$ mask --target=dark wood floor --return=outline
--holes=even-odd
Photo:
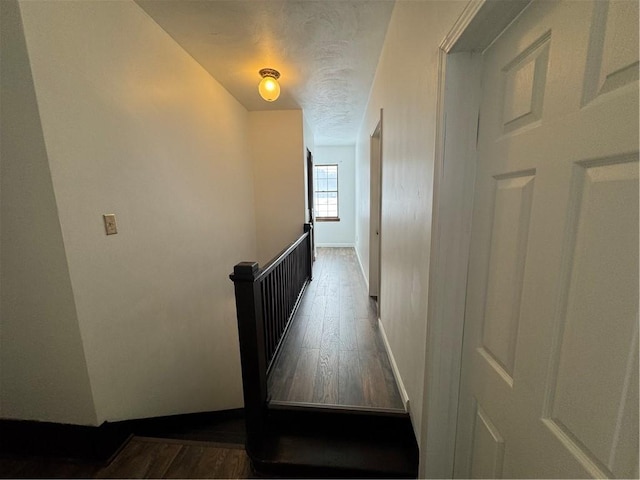
[[[230,444],[217,444],[209,442],[133,437],[108,466],[97,466],[93,464],[70,461],[35,458],[0,458],[0,478],[230,478],[254,478],[248,457],[243,446]]]
[[[310,403],[400,410],[404,409],[379,330],[375,304],[370,298],[353,248],[318,248],[313,280],[307,289],[279,356],[269,377],[269,391],[272,401]]]

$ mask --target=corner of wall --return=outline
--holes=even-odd
[[[0,69],[1,81],[0,100],[3,110],[0,119],[1,144],[0,203],[0,229],[2,236],[0,247],[0,278],[1,360],[2,368],[0,380],[2,403],[1,417],[5,418],[89,425],[97,425],[97,419],[81,336],[46,150],[18,2],[5,0],[0,3],[0,11],[2,55]]]
[[[305,202],[305,162],[301,152],[305,152],[304,123],[301,110],[249,111],[249,121],[250,141],[254,173],[254,183],[258,252],[258,261],[262,266],[300,236],[306,219]]]

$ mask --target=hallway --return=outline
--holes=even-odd
[[[307,288],[279,355],[269,376],[268,387],[271,401],[344,406],[405,411],[378,326],[375,304],[370,298],[353,248],[318,248],[313,280]]]

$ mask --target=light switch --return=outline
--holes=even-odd
[[[115,214],[105,214],[103,215],[106,233],[108,235],[117,234],[117,228]]]

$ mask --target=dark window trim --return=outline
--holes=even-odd
[[[339,222],[341,218],[337,217],[316,217],[315,220],[319,222]]]

